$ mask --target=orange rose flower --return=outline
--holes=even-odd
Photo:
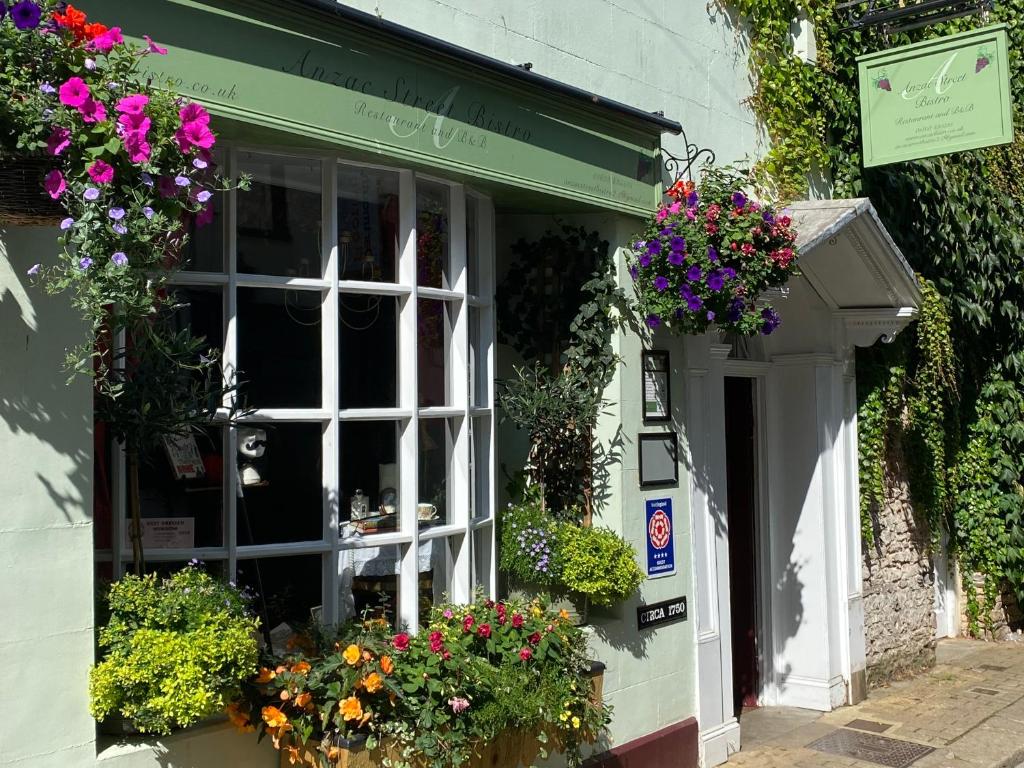
[[[380,657],[380,664],[382,672],[386,675],[390,675],[394,670],[394,665],[392,660],[390,656],[385,655]]]
[[[261,667],[259,674],[255,679],[255,684],[265,684],[271,682],[276,676],[275,672],[266,667]]]
[[[380,690],[383,686],[383,681],[380,675],[375,672],[372,672],[362,680],[362,684],[368,693],[374,693]]]
[[[350,665],[354,665],[358,663],[361,657],[360,650],[358,646],[354,644],[350,644],[342,654],[343,659]]]
[[[357,720],[363,716],[363,712],[361,704],[358,698],[354,696],[350,696],[341,702],[341,712],[344,720]]]
[[[299,708],[305,709],[310,704],[312,696],[310,692],[306,691],[296,696],[294,700],[294,705]]]
[[[278,728],[287,724],[288,720],[287,716],[279,709],[273,706],[267,706],[262,708],[262,717],[269,727]]]
[[[291,672],[295,674],[304,675],[310,671],[311,667],[309,663],[305,661],[301,661],[291,666]]]

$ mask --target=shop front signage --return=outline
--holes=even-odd
[[[674,543],[671,498],[646,499],[646,533],[647,573],[648,579],[675,574]]]
[[[114,0],[82,0],[86,11],[97,18],[118,18],[126,33],[138,38],[148,32],[169,49],[168,56],[147,55],[140,72],[204,103],[213,113],[252,126],[284,132],[389,157],[407,164],[442,168],[464,176],[586,201],[605,207],[646,215],[660,199],[658,171],[659,136],[584,105],[571,105],[544,92],[398,44],[382,34],[325,20],[293,5],[255,0],[218,0],[201,4],[184,0],[149,0],[144,3],[125,3]]]
[[[864,167],[875,166],[1008,143],[1013,141],[1012,107],[1009,78],[1006,25],[995,25],[981,29],[870,54],[858,58]]]
[[[638,631],[687,620],[687,598],[683,596],[656,603],[638,606],[636,610]]]

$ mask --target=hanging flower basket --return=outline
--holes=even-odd
[[[659,207],[642,233],[632,243],[632,253],[627,259],[636,290],[638,319],[652,329],[664,325],[678,334],[701,334],[714,325],[722,330],[746,336],[772,333],[780,322],[778,314],[760,298],[765,290],[784,285],[796,271],[795,233],[788,215],[749,198],[742,188],[745,178],[731,169],[707,169],[700,185],[679,182],[667,191],[668,201]]]
[[[53,164],[41,157],[21,156],[2,156],[0,160],[0,224],[11,226],[55,226],[65,215],[63,208],[44,191],[42,180]]]

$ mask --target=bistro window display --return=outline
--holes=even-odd
[[[309,156],[233,148],[220,157],[228,174],[252,176],[252,192],[226,192],[218,202],[214,231],[199,231],[186,250],[191,263],[174,278],[180,302],[176,318],[222,349],[225,372],[240,384],[232,396],[244,408],[237,424],[181,440],[148,463],[142,474],[144,544],[148,570],[198,557],[261,595],[259,607],[271,629],[283,622],[293,626],[316,619],[329,623],[368,613],[416,628],[426,609],[443,595],[467,602],[475,585],[493,592],[493,271],[493,214],[489,200],[455,184],[401,170],[355,165],[326,154]],[[130,569],[124,459],[117,449],[105,454],[111,490],[98,511],[109,514],[110,533],[96,554],[115,578]],[[191,473],[179,471],[190,460]]]

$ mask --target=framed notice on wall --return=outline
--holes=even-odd
[[[678,461],[677,438],[675,432],[661,432],[638,434],[640,487],[678,485]]]
[[[667,351],[654,350],[642,351],[642,364],[643,420],[648,423],[669,421],[671,417],[669,362],[669,355]]]

